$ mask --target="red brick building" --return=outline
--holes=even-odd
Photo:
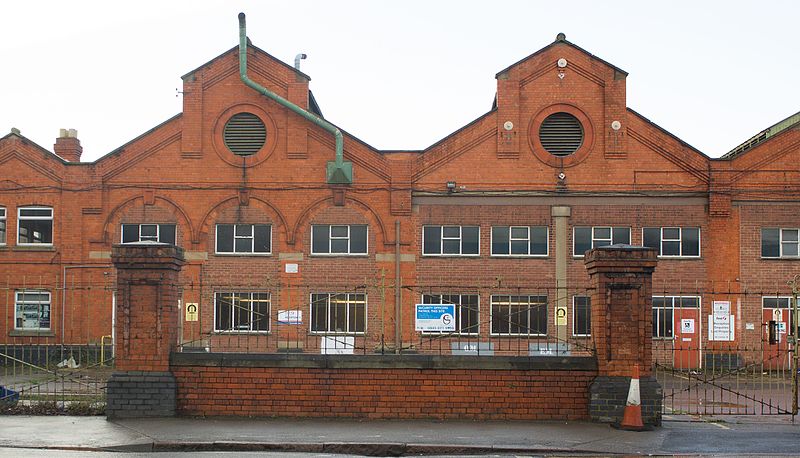
[[[182,272],[185,346],[236,351],[358,351],[524,354],[541,351],[591,348],[585,250],[612,243],[654,246],[661,252],[654,279],[654,348],[659,359],[679,361],[684,368],[707,364],[718,349],[762,348],[770,319],[777,322],[785,344],[791,289],[786,282],[800,272],[800,128],[797,114],[763,131],[722,158],[710,158],[628,107],[626,96],[627,73],[558,36],[555,42],[497,73],[496,103],[474,121],[422,151],[380,151],[344,132],[343,161],[334,162],[336,143],[330,132],[242,82],[237,46],[183,76],[184,111],[92,163],[80,162],[82,149],[74,131],[63,130],[51,152],[14,131],[0,139],[0,282],[3,286],[0,342],[20,344],[96,344],[112,333],[114,271],[110,258],[112,244],[146,241],[174,243],[185,249],[187,263]],[[317,117],[323,116],[309,89],[309,76],[249,45],[246,72],[255,83]],[[415,304],[457,304],[432,313],[454,313],[446,333],[416,331]]]

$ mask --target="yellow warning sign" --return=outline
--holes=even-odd
[[[559,326],[566,326],[567,324],[567,307],[563,306],[560,306],[556,307],[556,325]]]
[[[197,303],[186,303],[186,321],[193,322],[198,321],[198,317],[199,307]]]

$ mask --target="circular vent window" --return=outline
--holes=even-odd
[[[265,145],[267,133],[265,125],[261,119],[254,114],[246,112],[236,114],[229,119],[225,126],[223,135],[225,144],[230,151],[239,156],[250,156],[257,153]]]
[[[572,154],[580,148],[583,142],[584,136],[584,130],[579,120],[571,114],[563,112],[558,112],[547,116],[542,123],[539,130],[539,140],[546,151],[555,156],[566,156]]]

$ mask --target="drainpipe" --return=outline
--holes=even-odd
[[[239,70],[241,80],[248,86],[304,118],[334,135],[335,139],[335,161],[328,161],[326,175],[328,184],[352,184],[352,162],[344,162],[343,157],[343,137],[340,130],[328,122],[274,93],[250,79],[247,75],[247,43],[245,14],[241,12],[238,16],[239,22]]]
[[[395,222],[395,353],[400,355],[402,348],[402,338],[401,334],[402,330],[401,325],[402,314],[401,303],[401,262],[400,235],[401,231],[399,218]]]

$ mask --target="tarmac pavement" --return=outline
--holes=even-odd
[[[259,451],[367,455],[373,456],[490,454],[497,455],[587,454],[592,455],[646,455],[699,454],[752,455],[756,454],[800,455],[800,425],[786,416],[714,417],[667,416],[662,426],[646,432],[619,431],[606,425],[584,422],[487,422],[412,420],[399,421],[338,419],[234,418],[187,418],[131,419],[108,421],[103,417],[36,416],[0,416],[0,447],[84,451],[148,452],[217,451]]]

